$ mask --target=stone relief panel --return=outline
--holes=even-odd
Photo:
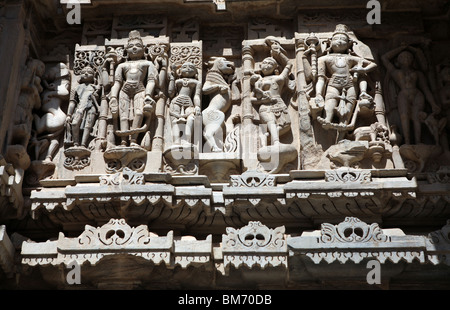
[[[298,125],[295,78],[292,72],[294,67],[293,54],[293,41],[271,36],[261,40],[252,40],[244,41],[243,56],[244,77],[242,84],[242,93],[244,144],[246,161],[249,169],[256,169],[273,173],[279,173],[285,170],[297,169],[298,148],[297,131]]]
[[[381,86],[381,82],[377,73],[378,67],[372,51],[369,46],[360,41],[350,29],[344,24],[338,24],[332,33],[323,33],[297,34],[297,55],[300,68],[299,84],[300,92],[299,104],[302,123],[301,136],[302,144],[310,144],[311,148],[303,152],[304,157],[303,164],[304,169],[313,168],[337,168],[342,167],[365,168],[391,168],[401,166],[401,161],[394,165],[396,155],[390,140],[390,130],[385,115],[385,110]],[[312,119],[306,118],[308,111]]]
[[[247,170],[276,174],[297,170],[322,169],[407,169],[415,173],[431,169],[427,163],[430,159],[448,154],[448,125],[446,112],[449,64],[444,59],[437,66],[430,58],[429,41],[420,37],[406,37],[400,46],[386,51],[362,41],[348,25],[339,22],[350,20],[338,14],[301,15],[298,20],[306,23],[294,34],[291,21],[279,22],[269,19],[253,19],[246,25],[233,28],[209,28],[200,33],[200,22],[191,19],[175,21],[153,15],[123,16],[87,21],[83,28],[81,45],[76,45],[72,63],[60,65],[59,76],[48,77],[42,69],[44,63],[30,59],[27,72],[35,79],[25,82],[20,101],[25,110],[32,103],[31,112],[17,114],[13,142],[9,149],[12,155],[15,145],[25,147],[31,156],[29,165],[27,156],[22,157],[24,170],[30,166],[30,185],[44,178],[71,179],[77,174],[116,173],[126,168],[140,172],[148,171],[168,173],[174,175],[206,175],[212,182],[228,183],[231,175],[237,175]],[[349,23],[361,33],[365,34],[357,24]],[[402,41],[397,38],[392,45]]]
[[[395,129],[396,139],[400,146],[399,150],[408,171],[415,173],[438,170],[440,166],[445,166],[449,158],[448,138],[446,130],[448,119],[446,109],[445,88],[445,65],[435,70],[430,54],[430,40],[424,37],[398,37],[390,43],[395,46],[384,53],[381,57],[386,72],[384,82],[385,98],[389,121]]]

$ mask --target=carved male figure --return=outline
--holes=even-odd
[[[77,87],[74,98],[70,100],[67,116],[67,123],[70,123],[71,130],[74,146],[80,146],[80,130],[83,130],[83,134],[81,140],[81,146],[86,147],[88,142],[89,136],[96,120],[96,117],[99,111],[98,96],[99,87],[94,84],[95,78],[95,70],[88,66],[82,69],[79,81],[80,85]]]
[[[146,128],[141,128],[145,114],[150,113],[154,110],[155,101],[152,97],[154,92],[157,81],[157,71],[155,65],[150,61],[145,59],[145,47],[138,31],[130,31],[128,42],[125,48],[128,58],[126,62],[119,64],[115,72],[115,82],[111,91],[110,107],[113,117],[119,117],[120,121],[120,131],[115,132],[121,136],[121,145],[127,145],[127,136],[131,135],[130,145],[137,146],[137,140],[139,133],[148,129]]]
[[[348,28],[344,25],[337,25],[330,42],[330,53],[318,58],[318,78],[316,86],[316,97],[312,99],[312,105],[316,106],[320,109],[323,108],[325,112],[324,117],[317,116],[317,119],[325,129],[335,128],[333,119],[336,113],[339,118],[339,125],[345,127],[348,123],[351,117],[358,98],[357,87],[359,84],[359,98],[363,103],[367,103],[372,98],[367,93],[367,81],[362,77],[376,68],[376,64],[359,56],[353,55],[349,52],[353,44],[348,33]],[[323,96],[325,90],[325,99]]]
[[[169,96],[173,98],[170,104],[169,111],[171,119],[173,142],[178,145],[182,143],[181,138],[182,126],[185,126],[184,130],[185,140],[186,143],[191,143],[194,126],[195,117],[201,115],[201,82],[197,79],[198,71],[194,64],[190,62],[185,62],[178,71],[179,78],[175,80],[174,71],[170,77],[169,90]]]

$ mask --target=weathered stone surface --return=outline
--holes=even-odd
[[[411,1],[384,0],[380,10],[382,24],[371,24],[367,1],[270,1],[200,0],[136,1],[86,0],[72,10],[70,1],[35,0],[0,1],[0,38],[2,71],[0,79],[0,287],[28,288],[42,284],[57,288],[73,288],[62,273],[74,259],[81,267],[82,283],[77,288],[219,288],[298,288],[368,287],[365,264],[370,261],[382,263],[382,287],[449,288],[448,229],[450,190],[448,162],[450,158],[448,5],[443,0]],[[6,233],[15,237],[12,248]]]

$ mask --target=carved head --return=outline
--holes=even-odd
[[[272,57],[266,57],[261,64],[261,69],[262,73],[266,76],[279,73],[278,66],[279,66],[277,61]]]
[[[407,51],[402,51],[397,57],[397,61],[398,65],[402,68],[404,67],[406,68],[411,67],[412,63],[413,65],[414,58],[413,54],[411,52]]]
[[[140,35],[139,31],[134,30],[130,32],[128,41],[126,46],[125,47],[128,57],[132,60],[142,59],[144,57],[145,53],[145,47],[142,39]]]
[[[95,71],[92,67],[88,66],[85,66],[81,71],[80,80],[78,80],[82,83],[93,83],[95,79]]]
[[[196,78],[198,74],[198,71],[196,67],[193,63],[189,62],[185,62],[179,69],[178,71],[178,75],[184,78]]]
[[[334,52],[338,53],[342,53],[346,51],[352,46],[353,42],[350,38],[349,34],[348,33],[348,27],[345,25],[339,24],[341,25],[337,25],[335,30],[333,33],[331,40],[331,48]]]
[[[208,63],[210,70],[215,70],[219,71],[224,75],[230,75],[234,73],[235,67],[233,62],[227,60],[226,58],[222,57],[211,57]]]

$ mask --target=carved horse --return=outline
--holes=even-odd
[[[204,129],[203,134],[213,152],[222,152],[222,150],[217,144],[214,137],[221,129],[225,119],[225,114],[231,106],[231,91],[229,83],[225,79],[225,77],[234,74],[235,69],[234,64],[223,57],[211,57],[208,63],[209,68],[202,91],[206,95],[210,95],[211,100],[207,108],[202,112]]]

